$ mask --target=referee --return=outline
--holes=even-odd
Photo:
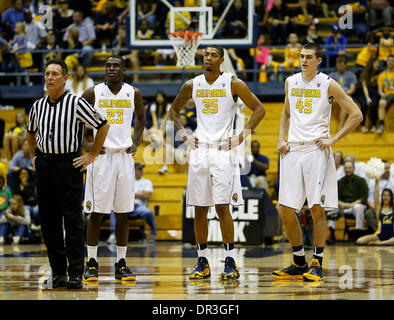
[[[109,127],[106,119],[102,117],[84,99],[69,93],[65,89],[65,84],[68,78],[68,67],[62,60],[54,59],[45,63],[45,82],[49,95],[37,100],[30,110],[28,126],[28,143],[33,165],[36,170],[38,201],[39,212],[43,237],[47,249],[49,262],[52,269],[52,277],[44,281],[43,288],[51,288],[66,287],[72,289],[78,289],[83,287],[82,276],[84,269],[84,239],[82,214],[83,178],[82,171],[97,157],[106,137]],[[97,129],[96,137],[90,152],[81,156],[81,147],[85,124]],[[65,231],[66,239],[63,238],[63,224]],[[70,277],[67,281],[67,272]]]

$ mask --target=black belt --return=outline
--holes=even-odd
[[[44,153],[40,151],[38,149],[35,151],[35,155],[39,158],[50,160],[72,160],[77,157],[81,156],[83,154],[80,152],[64,153],[58,154],[48,153]]]

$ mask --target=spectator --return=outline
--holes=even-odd
[[[9,233],[10,228],[11,229],[12,239],[12,244],[19,244],[23,238],[30,238],[31,234],[30,227],[31,218],[30,220],[30,212],[24,205],[22,197],[19,195],[13,195],[10,201],[9,207],[5,211],[0,217],[0,244],[3,244],[5,240]]]
[[[268,17],[268,10],[267,10],[263,0],[255,0],[255,13],[257,14],[258,24],[258,34],[265,33],[269,32],[268,31],[267,25]],[[223,11],[224,10],[220,11],[223,12]]]
[[[24,13],[25,23],[26,21],[25,28],[26,34],[28,42],[27,43],[27,48],[31,50],[33,50],[39,47],[40,46],[40,42],[44,41],[47,34],[47,33],[44,27],[37,21],[32,19],[32,14],[30,10],[25,10]]]
[[[344,29],[343,32],[345,36],[349,36],[353,33],[355,33],[361,41],[364,41],[366,33],[370,30],[366,19],[366,15],[368,8],[368,0],[342,0],[339,5],[337,12],[339,17],[347,13],[347,11],[343,11],[339,12],[339,8],[346,5],[351,8],[352,12],[352,17],[353,27],[350,29]]]
[[[341,151],[337,151],[335,152],[334,153],[334,161],[335,163],[337,176],[337,180],[339,180],[345,175],[343,169],[343,155]]]
[[[36,189],[34,181],[32,177],[32,171],[27,168],[21,168],[18,172],[18,181],[15,189],[13,193],[15,195],[20,195],[22,198],[26,208],[30,211],[30,217],[32,221],[31,228],[34,232],[40,229],[40,224],[38,208],[37,195]]]
[[[341,35],[340,29],[338,24],[333,24],[330,28],[332,34],[326,38],[326,42],[325,43],[326,47],[325,49],[326,63],[328,63],[327,67],[333,67],[337,57],[340,56],[344,56],[346,55],[346,51],[347,39],[342,33]]]
[[[242,71],[246,69],[252,69],[253,67],[253,60],[250,54],[250,50],[247,48],[240,48],[236,49],[230,48],[227,51],[234,68],[239,71]],[[252,75],[245,72],[241,72],[238,76],[245,81],[249,81],[248,80]]]
[[[255,188],[263,188],[268,194],[269,190],[269,183],[265,172],[269,169],[269,158],[261,154],[260,153],[260,144],[257,140],[251,141],[251,151],[253,158],[250,164],[250,171],[248,175],[251,185]]]
[[[143,169],[146,165],[136,162],[135,165],[135,198],[134,211],[131,213],[129,213],[129,218],[139,218],[144,219],[151,228],[151,232],[149,242],[154,243],[155,242],[157,233],[155,219],[153,212],[148,207],[148,203],[149,199],[153,192],[153,186],[151,181],[147,179],[143,178]],[[111,227],[112,233],[106,242],[112,242],[115,236],[114,234],[115,226],[115,219],[114,214],[111,214]]]
[[[300,63],[300,59],[299,57],[301,50],[301,45],[298,41],[298,37],[296,33],[290,33],[289,36],[289,42],[286,47],[285,50],[284,57],[285,55],[285,60],[283,64],[283,67],[288,70],[293,70],[299,67]]]
[[[24,139],[22,145],[22,149],[16,152],[9,163],[7,177],[7,184],[10,189],[12,193],[15,193],[20,168],[25,168],[29,170],[33,170],[32,163],[32,159],[31,159],[28,147],[27,139]]]
[[[347,154],[343,159],[343,163],[347,162],[349,161],[353,163],[354,170],[354,174],[365,179],[367,181],[368,178],[367,177],[365,173],[365,169],[366,165],[364,162],[357,162],[355,161],[355,157],[351,154]],[[345,171],[344,173],[343,167],[340,173],[343,176],[345,176]]]
[[[8,208],[10,199],[11,199],[12,195],[11,190],[8,188],[10,187],[5,186],[5,179],[3,175],[0,175],[0,215]]]
[[[69,6],[69,2],[66,0],[58,0],[56,10],[53,10],[54,15],[55,15],[53,23],[54,23],[54,30],[57,36],[58,42],[62,39],[67,28],[67,27],[73,23],[73,11]]]
[[[390,55],[387,60],[387,69],[380,73],[378,77],[378,92],[380,96],[378,111],[379,127],[377,130],[377,134],[381,134],[385,131],[384,123],[386,112],[394,102],[394,55]]]
[[[268,25],[270,32],[270,37],[272,40],[272,44],[275,45],[285,44],[287,39],[290,19],[288,10],[286,4],[281,0],[274,0],[274,4],[268,14],[269,18],[268,19]]]
[[[306,38],[305,39],[303,44],[309,43],[310,42],[320,44],[318,45],[323,45],[324,43],[324,41],[322,37],[318,35],[317,30],[317,25],[314,24],[310,24],[307,30]]]
[[[191,15],[189,11],[182,11],[178,13],[175,13],[174,17],[175,21],[174,20],[175,31],[183,31],[187,30],[191,22]],[[175,0],[174,2],[174,6],[177,7],[182,7],[183,5],[183,1],[179,0]],[[167,21],[170,22],[170,10],[167,14]]]
[[[11,127],[9,131],[4,135],[3,148],[4,146],[4,154],[7,161],[10,161],[14,155],[21,147],[21,143],[26,136],[26,124],[25,113],[22,111],[18,111],[15,116],[15,125]]]
[[[103,7],[101,11],[96,11],[94,23],[95,25],[96,44],[96,48],[101,46],[104,51],[108,47],[110,47],[112,39],[114,39],[116,35],[116,29],[117,27],[114,7],[110,2],[106,2]]]
[[[373,234],[363,236],[357,239],[356,244],[361,245],[394,245],[394,231],[393,216],[394,210],[393,195],[393,191],[390,189],[384,189],[382,193],[381,198],[379,214],[379,227],[377,231]]]
[[[298,7],[295,8],[293,12],[293,16],[291,19],[293,30],[296,34],[305,34],[307,31],[309,25],[314,21],[316,14],[316,7],[311,3],[307,1],[309,0],[298,0]]]
[[[376,212],[379,212],[379,208],[376,208],[375,203],[375,197],[376,187],[375,189],[376,184],[375,179],[368,179],[369,194],[368,195],[368,208],[365,215],[368,222],[374,232],[377,230],[377,219]],[[380,199],[382,195],[384,189],[388,189],[394,192],[394,178],[390,174],[390,163],[384,159],[384,171],[383,175],[379,178],[378,182],[379,188],[377,196],[377,199]]]
[[[355,217],[356,222],[355,226],[357,239],[363,232],[364,228],[364,220],[367,203],[368,193],[368,186],[366,180],[354,174],[354,164],[350,161],[346,161],[344,164],[344,168],[345,176],[338,181],[338,202],[339,208],[338,210],[341,215],[347,214]]]
[[[197,114],[195,104],[193,99],[189,99],[186,103],[185,108],[182,110],[184,111],[186,116],[188,119],[187,124],[188,122],[188,125],[192,131],[195,131],[197,127]]]
[[[1,69],[4,73],[5,72],[8,70],[8,64],[10,60],[10,58],[6,59],[3,58],[6,57],[10,55],[9,50],[10,46],[6,39],[3,38],[0,33],[0,55],[2,58],[1,65]]]
[[[63,41],[67,41],[69,32],[71,28],[77,28],[79,32],[78,40],[82,45],[81,60],[82,64],[86,67],[90,66],[93,59],[93,45],[96,38],[94,27],[93,25],[88,23],[84,20],[83,13],[80,11],[73,11],[73,23],[67,27],[67,29],[63,37]]]
[[[141,25],[140,24],[142,20],[146,20],[148,24],[150,29],[155,29],[156,27],[155,23],[156,21],[156,16],[155,14],[157,9],[157,5],[156,1],[150,0],[146,0],[138,2],[137,7],[138,16],[137,21],[137,25]]]
[[[380,65],[380,69],[383,69],[387,67],[387,61],[390,55],[394,55],[394,41],[392,36],[391,35],[391,30],[388,28],[383,28],[382,31],[382,36],[380,37],[379,44],[379,49],[378,58]]]
[[[379,62],[376,58],[371,58],[366,67],[362,73],[361,72],[360,80],[362,88],[362,93],[359,97],[359,101],[363,115],[363,119],[361,123],[361,131],[364,133],[371,132],[375,133],[377,124],[379,99],[378,88]],[[371,127],[369,130],[366,126],[366,119],[369,110],[370,112]]]
[[[357,82],[357,76],[352,72],[346,70],[346,60],[344,56],[339,56],[336,60],[336,72],[331,73],[328,75],[338,82],[347,94],[351,97],[355,94]],[[338,131],[342,128],[345,122],[346,112],[341,108],[339,116],[339,124]]]
[[[370,0],[369,19],[369,25],[374,29],[377,25],[377,12],[381,12],[383,19],[384,23],[384,27],[385,26],[391,27],[392,11],[392,6],[391,6],[389,1],[387,0]]]
[[[10,26],[13,32],[14,32],[15,27],[16,23],[20,22],[24,22],[24,17],[23,12],[24,10],[23,5],[23,1],[21,0],[12,0],[13,6],[13,7],[8,9],[3,13],[2,20],[3,23]]]
[[[49,52],[45,54],[44,59],[44,63],[52,59],[57,58],[61,58],[60,47],[59,43],[57,42],[56,35],[53,30],[49,30],[45,39],[42,44],[42,48],[41,46],[40,49],[47,50],[49,50]]]
[[[129,12],[129,0],[116,0],[118,1],[113,1],[115,8],[115,15],[117,18],[117,24],[120,25],[125,23],[124,19],[125,17]]]
[[[359,54],[357,56],[356,61],[356,65],[365,68],[370,60],[377,57],[377,52],[378,48],[375,45],[375,37],[373,32],[369,32],[366,34],[366,38],[367,46],[363,47]]]
[[[220,18],[221,17],[225,7],[223,1],[221,0],[212,0],[211,6],[212,6],[213,15],[212,18],[213,28],[215,28]],[[223,19],[221,24],[216,33],[214,37],[217,38],[221,38],[225,35],[226,29],[226,19]],[[262,0],[257,0],[260,1]]]
[[[78,28],[75,27],[68,29],[67,39],[65,43],[64,41],[62,47],[63,49],[72,50],[78,50],[74,52],[72,51],[62,53],[63,59],[67,65],[70,72],[74,72],[76,68],[80,63],[81,58],[80,51],[83,47],[82,43],[78,40],[79,38],[79,32]]]
[[[247,30],[246,24],[248,19],[247,15],[247,11],[242,0],[235,0],[233,5],[228,14],[226,18],[226,26],[227,32],[231,37],[238,38],[244,38],[246,35],[246,28]]]
[[[88,88],[93,87],[95,84],[93,80],[88,74],[86,69],[85,66],[80,64],[76,68],[75,73],[71,78],[67,80],[65,87],[65,89],[74,94],[78,96],[82,96],[83,92]]]
[[[10,47],[10,60],[11,68],[15,68],[19,72],[25,72],[27,68],[32,66],[33,62],[31,53],[28,49],[28,39],[26,35],[25,24],[24,22],[18,22],[15,26],[15,34],[14,38],[10,42],[11,46]],[[26,85],[32,86],[28,76],[25,76],[24,80]],[[17,86],[21,85],[21,77],[17,75]],[[12,82],[10,85],[13,86]]]

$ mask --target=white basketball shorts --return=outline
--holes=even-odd
[[[215,148],[201,147],[190,151],[187,188],[186,195],[186,201],[187,205],[198,206],[213,206],[219,204],[231,204],[235,206],[243,205],[242,189],[241,188],[239,162],[236,154],[236,150],[228,151],[221,151]]]
[[[135,179],[134,160],[131,154],[125,152],[115,153],[108,152],[105,154],[100,154],[93,163],[88,166],[85,186],[84,209],[86,213],[94,212],[99,213],[110,214],[112,210],[117,213],[126,213],[134,211],[135,187]]]
[[[284,155],[280,155],[280,169],[279,192],[278,204],[289,207],[300,211],[307,199],[308,207],[311,208],[317,204],[327,210],[333,210],[338,208],[338,196],[335,164],[331,149],[324,151],[320,150],[313,142],[304,144],[294,143],[289,143],[290,151]]]

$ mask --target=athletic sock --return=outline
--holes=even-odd
[[[296,246],[292,247],[294,264],[295,263],[299,266],[304,266],[306,263],[304,247],[303,245],[299,245],[301,246]]]
[[[98,246],[90,246],[88,245],[87,247],[88,261],[92,258],[96,260],[97,262],[97,254]]]
[[[322,262],[323,258],[324,247],[314,247],[314,249],[313,258],[318,260],[320,265],[321,266],[322,266]]]
[[[224,245],[225,253],[225,257],[230,257],[234,259],[235,253],[234,247],[235,247],[234,243],[225,243]]]
[[[117,254],[117,262],[123,258],[124,259],[126,259],[127,246],[116,246]]]
[[[197,244],[197,249],[198,257],[205,257],[207,260],[208,248],[208,244],[206,243],[202,244]]]

